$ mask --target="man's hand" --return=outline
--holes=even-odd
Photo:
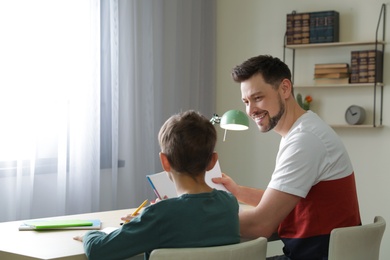
[[[235,196],[237,197],[239,190],[239,186],[234,182],[232,178],[227,175],[223,173],[222,172],[222,177],[220,177],[212,178],[212,181],[217,184],[221,184],[225,186],[225,188]]]

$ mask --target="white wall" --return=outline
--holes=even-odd
[[[371,41],[375,39],[375,32],[381,6],[383,2],[376,0],[338,0],[318,1],[296,0],[247,0],[243,1],[229,0],[217,0],[217,112],[221,114],[230,109],[244,109],[241,99],[238,85],[231,80],[230,74],[233,67],[250,57],[262,54],[269,54],[283,59],[283,38],[285,30],[286,14],[293,11],[304,12],[335,10],[340,13],[340,41]],[[390,193],[388,186],[390,182],[389,160],[390,148],[390,93],[389,89],[390,77],[386,72],[389,68],[390,62],[389,48],[386,44],[384,71],[384,80],[387,84],[384,89],[383,123],[385,127],[374,129],[335,129],[347,147],[355,169],[361,213],[363,223],[371,223],[375,215],[382,215],[390,224],[390,208],[388,200]],[[259,133],[252,121],[251,130],[242,132],[228,132],[226,141],[222,142],[223,131],[219,130],[219,136],[218,151],[222,170],[231,176],[240,184],[261,188],[265,188],[273,171],[275,158],[280,138],[276,133]],[[296,73],[296,80],[311,80],[313,72],[313,64],[319,60],[326,62],[337,62],[341,61],[350,62],[350,50],[339,53],[333,53],[333,49],[330,53],[322,51],[305,51],[301,52]],[[356,102],[353,89],[339,92],[344,97],[339,103],[333,106],[326,106],[325,118],[333,123],[342,122],[346,106]],[[310,92],[314,99],[314,108],[325,114],[324,108],[318,104],[326,100],[328,94],[333,95],[330,90],[320,92]],[[385,232],[382,242],[381,253],[381,259],[390,259],[390,227]],[[359,102],[371,102],[371,91],[359,95]],[[269,255],[280,252],[281,245],[277,242],[269,247]],[[389,21],[385,27],[390,28]],[[386,41],[390,42],[389,34]]]

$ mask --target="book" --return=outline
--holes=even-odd
[[[148,175],[146,177],[152,188],[155,194],[159,199],[163,199],[166,195],[169,198],[177,197],[177,194],[175,186],[169,178],[167,173],[165,171],[154,174]],[[218,160],[212,170],[206,172],[205,177],[205,181],[210,187],[215,189],[227,191],[227,189],[221,184],[215,184],[212,180],[212,178],[219,177],[223,176],[220,167]]]
[[[22,223],[19,227],[19,231],[40,230],[97,230],[101,229],[101,221],[97,219],[91,220],[79,220],[77,219],[65,220],[36,220],[26,221]]]
[[[294,38],[293,21],[293,17],[295,14],[295,12],[286,15],[286,44],[289,45],[294,44]]]
[[[159,199],[163,199],[165,196],[169,198],[177,197],[177,194],[175,186],[173,182],[169,179],[168,174],[164,171],[150,175],[145,176],[152,187],[152,188],[155,194]]]
[[[351,83],[368,83],[383,82],[383,52],[379,50],[362,50],[358,51],[351,51]]]
[[[310,27],[310,14],[308,13],[297,13],[294,11],[291,13],[286,15],[286,43],[287,45],[298,44],[307,44],[309,43],[310,33],[309,31]]]
[[[325,85],[342,84],[349,84],[349,77],[345,78],[322,78],[314,79],[315,84],[318,85]]]
[[[322,78],[346,78],[350,76],[350,74],[348,73],[315,73],[314,77],[315,79]]]
[[[310,42],[310,13],[302,13],[301,18],[301,43],[304,44],[309,44]]]
[[[339,42],[339,13],[333,10],[329,11],[311,12],[310,15],[310,43],[318,43],[335,42]]]
[[[293,14],[293,43],[296,44],[301,44],[302,42],[302,14],[298,13],[297,12],[294,16]]]
[[[379,82],[383,82],[383,52],[379,50],[369,50],[368,53],[368,82],[371,83]]]
[[[359,51],[351,51],[351,83],[359,83],[359,68],[358,63],[359,55]]]
[[[349,68],[315,68],[314,70],[314,74],[322,74],[339,73],[347,73],[349,72]]]
[[[322,63],[320,64],[315,64],[315,68],[317,69],[318,67],[318,69],[323,68],[348,68],[349,66],[349,64],[347,63]]]
[[[368,51],[364,50],[363,51],[359,51],[358,62],[358,67],[359,83],[368,83]]]

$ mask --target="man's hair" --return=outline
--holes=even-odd
[[[207,167],[211,160],[216,145],[217,135],[215,128],[209,120],[199,113],[191,110],[171,116],[164,124],[159,131],[158,138],[161,150],[166,156],[172,168],[181,173],[187,173],[193,175],[199,174],[205,172]]]
[[[250,78],[256,74],[261,74],[263,78],[266,83],[272,85],[276,90],[283,79],[287,79],[291,81],[291,72],[287,65],[279,59],[275,57],[268,55],[258,55],[260,56],[253,57],[244,62],[240,65],[236,66],[232,71],[232,77],[235,82],[240,83]]]

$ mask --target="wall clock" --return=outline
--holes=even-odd
[[[361,124],[364,122],[366,113],[365,114],[365,109],[359,106],[355,105],[352,105],[348,107],[345,113],[345,119],[348,124],[352,125],[356,125]]]

